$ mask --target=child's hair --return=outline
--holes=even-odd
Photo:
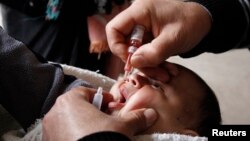
[[[199,111],[199,120],[197,125],[198,125],[196,132],[201,136],[207,136],[211,135],[211,129],[216,127],[220,125],[222,121],[220,109],[218,100],[214,92],[213,91],[207,84],[204,80],[197,75],[197,79],[201,82],[201,86],[202,86],[204,92],[204,96],[201,101]]]

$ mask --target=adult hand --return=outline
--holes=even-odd
[[[63,140],[67,141],[76,140],[87,135],[98,132],[105,131],[112,131],[121,133],[130,137],[135,134],[146,129],[148,127],[153,124],[157,116],[154,110],[150,109],[143,109],[132,111],[119,117],[113,117],[102,112],[88,102],[93,100],[93,95],[96,91],[92,89],[81,87],[71,90],[57,98],[55,105],[51,109],[45,116],[43,120],[43,140],[50,141],[48,140],[55,141],[63,141]],[[105,105],[112,100],[112,96],[104,92],[104,105]]]
[[[106,27],[107,38],[109,46],[112,52],[118,56],[124,61],[126,60],[127,56],[127,50],[128,46],[126,41],[132,30],[135,25],[137,24],[145,26],[146,30],[152,35],[154,39],[150,42],[143,45],[134,53],[131,59],[131,63],[133,67],[139,68],[153,66],[155,66],[161,63],[169,57],[173,55],[181,54],[190,50],[201,41],[201,40],[209,31],[211,27],[211,19],[208,12],[200,5],[196,3],[192,2],[185,2],[178,0],[135,0],[130,7],[125,10],[111,20]]]
[[[170,81],[172,77],[177,76],[179,74],[179,70],[177,66],[177,65],[174,64],[166,61],[165,61],[159,65],[155,67],[149,67],[141,68],[140,71],[145,75],[149,77],[162,82],[166,82]]]

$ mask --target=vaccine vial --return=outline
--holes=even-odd
[[[130,62],[132,54],[142,45],[142,42],[145,29],[144,26],[138,25],[136,25],[133,30],[131,36],[129,43],[128,52],[129,54],[124,68],[125,72],[125,79],[129,74],[130,73],[131,73],[133,68],[132,67]]]
[[[133,30],[132,34],[131,35],[129,46],[129,48],[133,48],[135,47],[136,49],[140,47],[142,43],[144,33],[145,29],[144,27],[140,25],[136,25]],[[130,52],[128,53],[134,53],[135,50],[131,49],[127,50]]]
[[[94,96],[92,103],[92,104],[100,110],[101,108],[102,103],[103,99],[103,95],[102,94],[103,90],[102,87],[99,87],[95,95]]]

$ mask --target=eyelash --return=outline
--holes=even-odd
[[[165,90],[161,87],[161,83],[160,85],[157,81],[151,79],[150,82],[151,82],[151,86],[154,88],[159,89],[162,91],[163,91]]]

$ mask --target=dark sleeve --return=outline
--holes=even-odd
[[[22,43],[9,36],[5,33],[0,26],[0,91],[0,103],[21,125],[25,129],[31,125],[37,118],[41,118],[51,107],[54,103],[57,97],[69,89],[73,87],[80,86],[89,86],[87,83],[81,80],[77,80],[72,77],[64,75],[61,67],[47,63],[43,58],[38,57],[33,53]]]
[[[249,48],[249,23],[250,13],[249,15],[250,9],[249,0],[187,0],[190,1],[196,2],[204,6],[210,13],[212,17],[212,26],[211,30],[205,38],[193,49],[187,53],[180,55],[183,57],[190,57],[198,55],[204,52],[220,53],[236,48]]]
[[[46,7],[48,2],[48,0],[0,0],[0,4],[1,3],[8,6],[21,12],[31,16],[44,16],[45,14]]]
[[[130,139],[126,136],[122,134],[115,132],[98,132],[100,133],[95,133],[84,137],[78,140],[81,141],[130,141]]]
[[[124,4],[125,0],[58,0],[59,4],[55,6],[59,12],[60,11],[59,17],[63,19],[74,20],[80,20],[85,17],[88,16],[98,13],[105,14],[110,14],[112,11],[112,7],[115,5],[119,5]],[[49,0],[0,0],[0,4],[1,3],[21,12],[27,14],[27,15],[36,17],[39,16],[45,17],[48,11],[47,11]]]
[[[59,0],[58,9],[60,12],[60,16],[62,12],[63,14],[63,16],[67,16],[67,18],[75,18],[79,19],[86,16],[87,15],[93,14],[97,9],[97,4],[96,6],[95,0]],[[28,15],[31,16],[37,17],[38,16],[45,16],[46,14],[47,7],[49,0],[0,0],[0,4],[1,3],[12,8]]]
[[[60,14],[61,18],[73,19],[77,18],[78,19],[83,16],[89,16],[95,14],[110,14],[112,11],[113,6],[120,5],[124,4],[125,0],[63,0],[62,5],[61,12]]]

